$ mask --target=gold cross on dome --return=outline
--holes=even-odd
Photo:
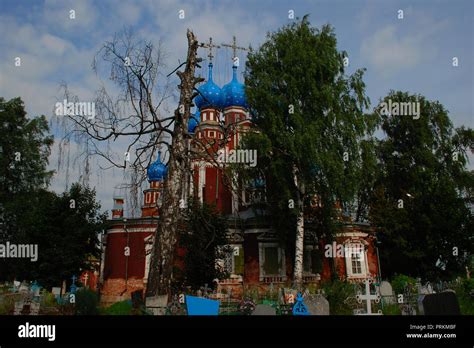
[[[237,46],[236,39],[235,35],[234,37],[233,35],[233,40],[232,44],[227,44],[223,43],[220,45],[227,47],[232,48],[233,52],[233,60],[237,55],[237,49],[243,50],[244,51],[248,51],[248,49],[246,48]]]
[[[210,37],[208,43],[200,43],[199,47],[207,48],[209,49],[208,58],[209,56],[209,61],[212,62],[212,60],[214,57],[212,54],[212,48],[220,48],[220,46],[218,45],[214,45],[212,41],[212,37]]]

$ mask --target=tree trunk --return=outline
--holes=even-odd
[[[293,168],[293,175],[294,181],[297,191],[297,207],[298,211],[296,229],[295,255],[294,268],[294,283],[298,289],[301,289],[303,284],[303,264],[304,242],[304,208],[303,204],[304,190],[305,192],[304,185],[298,178],[298,171],[295,165]]]
[[[198,42],[192,31],[187,30],[188,50],[185,72],[178,71],[177,74],[181,81],[179,87],[180,91],[180,99],[178,107],[175,111],[175,121],[168,165],[168,173],[164,183],[162,206],[160,210],[160,218],[155,235],[151,259],[146,294],[148,298],[158,295],[169,295],[171,285],[178,232],[178,223],[181,215],[180,202],[183,192],[183,185],[182,180],[188,171],[189,161],[186,160],[188,153],[186,144],[187,126],[191,111],[192,100],[194,96],[194,86],[203,79],[194,77],[196,65],[202,60],[197,55]],[[184,113],[180,113],[180,105],[184,106]]]

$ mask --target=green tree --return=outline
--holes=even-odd
[[[377,123],[377,115],[365,116],[364,111],[370,102],[365,95],[365,85],[363,81],[363,70],[358,70],[349,77],[345,72],[346,51],[338,51],[336,37],[332,28],[327,25],[319,29],[311,27],[306,15],[302,20],[286,26],[268,35],[267,40],[258,50],[249,54],[246,68],[246,92],[257,132],[250,133],[245,140],[245,147],[258,150],[259,170],[265,178],[268,202],[273,224],[283,243],[294,246],[294,281],[299,286],[302,281],[303,246],[304,232],[304,208],[314,194],[318,195],[323,204],[318,221],[318,230],[329,238],[334,232],[334,205],[336,201],[344,206],[354,201],[361,174],[362,151],[361,144],[365,141],[367,146],[372,145],[370,136]]]
[[[38,245],[38,261],[32,262],[28,259],[7,259],[9,267],[0,271],[0,278],[11,278],[36,280],[43,286],[59,286],[64,279],[70,279],[73,274],[78,275],[83,271],[91,268],[90,258],[99,257],[98,240],[98,233],[105,227],[106,213],[100,213],[100,206],[95,199],[95,190],[74,183],[69,191],[60,195],[44,190],[30,197],[29,201],[23,205],[20,211],[22,217],[19,222],[15,242],[20,243]]]
[[[469,256],[473,251],[473,241],[474,221],[469,206],[473,201],[474,174],[466,169],[467,159],[466,151],[474,146],[474,131],[464,127],[454,129],[446,109],[438,102],[429,101],[424,96],[392,91],[381,101],[388,104],[391,99],[392,104],[412,102],[420,104],[420,116],[400,116],[382,113],[382,129],[387,136],[378,145],[379,174],[375,184],[370,213],[372,222],[378,227],[381,244],[381,259],[383,271],[386,277],[398,273],[429,278],[448,278],[463,271]],[[383,111],[380,106],[377,111]]]
[[[216,260],[223,258],[226,251],[225,245],[227,244],[227,219],[215,209],[215,207],[192,199],[189,203],[184,215],[184,219],[180,229],[180,244],[186,251],[184,258],[184,269],[180,280],[185,286],[190,286],[194,289],[198,289],[207,283],[210,287],[215,279],[221,279],[228,275],[225,271],[216,266]]]
[[[46,188],[52,175],[52,171],[47,171],[48,159],[53,139],[48,133],[49,129],[45,116],[28,119],[23,102],[20,98],[15,98],[8,101],[0,97],[0,242],[11,241],[15,235],[18,221],[22,217],[17,213],[22,204],[39,190]]]

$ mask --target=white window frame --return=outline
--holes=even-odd
[[[349,242],[344,244],[345,263],[346,267],[346,274],[348,278],[364,278],[368,276],[368,263],[366,245],[361,242]],[[361,273],[353,273],[352,264],[352,250],[363,250],[362,255],[359,255],[364,259],[360,260],[361,268]]]

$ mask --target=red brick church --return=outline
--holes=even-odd
[[[190,145],[199,155],[192,159],[192,175],[182,183],[185,187],[185,200],[192,194],[201,201],[215,204],[218,210],[227,216],[229,220],[228,240],[232,247],[225,260],[218,260],[218,266],[223,267],[231,274],[229,278],[219,282],[219,287],[227,290],[232,287],[235,293],[241,293],[245,285],[263,288],[272,283],[276,286],[290,285],[292,278],[292,262],[285,248],[280,246],[269,222],[271,217],[257,216],[253,205],[261,199],[265,183],[259,179],[244,187],[233,187],[226,177],[223,163],[217,163],[211,159],[220,151],[227,153],[237,149],[244,133],[250,130],[252,125],[245,96],[244,85],[238,81],[237,67],[233,66],[233,79],[222,88],[213,82],[212,73],[213,66],[210,62],[208,81],[199,87],[200,94],[195,100],[197,110],[189,122],[188,131],[193,137]],[[159,210],[162,185],[167,173],[167,168],[158,154],[157,160],[147,169],[149,188],[144,190],[141,218],[124,218],[124,198],[115,197],[112,215],[105,237],[101,283],[102,302],[109,303],[129,299],[131,292],[145,288],[147,282],[149,261],[154,233],[159,222]],[[343,246],[345,250],[361,250],[360,253],[346,252],[343,256],[335,257],[335,268],[340,278],[352,281],[360,281],[370,276],[375,277],[379,272],[374,230],[367,224],[352,222],[349,217],[342,218],[342,212],[340,220],[342,228],[331,251],[335,251],[337,246]],[[304,264],[304,283],[315,284],[331,277],[331,265],[327,252],[328,246],[324,241],[309,237],[309,233],[305,233]]]

